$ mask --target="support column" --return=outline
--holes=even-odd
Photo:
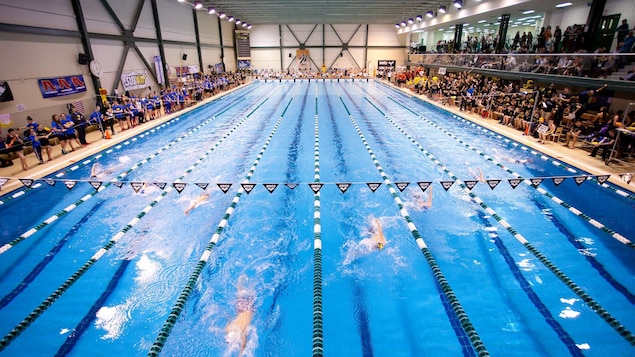
[[[220,57],[222,65],[222,69],[224,73],[226,71],[224,57],[225,57],[223,41],[222,27],[221,20],[219,17],[216,17],[218,22],[219,35],[220,43],[221,54]]]
[[[496,49],[495,48],[496,53],[504,53],[505,45],[507,35],[508,25],[509,27],[510,14],[503,14],[501,16],[498,37],[498,41]]]
[[[87,30],[86,24],[84,20],[83,12],[81,7],[80,0],[71,0],[76,21],[77,25],[81,38],[84,53],[88,56],[89,61],[93,61],[94,59],[90,42],[89,34]],[[95,92],[98,99],[99,97],[99,90],[101,87],[100,79],[96,76],[91,73],[91,77]]]
[[[605,5],[606,5],[606,0],[593,0],[589,11],[589,15],[587,19],[585,33],[585,42],[584,46],[586,50],[590,53],[594,51],[600,43],[596,43],[596,39],[599,31]]]
[[[453,51],[454,52],[460,52],[461,48],[461,43],[463,24],[456,24],[455,27],[455,32],[453,42],[454,40]]]
[[[163,88],[169,88],[168,66],[169,66],[166,60],[164,47],[158,12],[158,8],[155,0],[151,0],[152,9],[154,22],[158,44],[160,57],[161,57],[162,67],[164,81]]]
[[[200,38],[200,34],[197,15],[197,11],[194,9],[192,10],[193,14],[193,18],[195,30],[195,34],[196,46],[200,71],[204,73],[203,62],[202,58],[201,45]]]

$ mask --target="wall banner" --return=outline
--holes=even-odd
[[[52,78],[38,79],[38,85],[43,98],[48,98],[69,95],[75,94],[86,91],[86,85],[82,75],[80,75]]]
[[[147,78],[148,80],[148,74],[146,70],[136,71],[123,72],[121,76],[121,81],[123,86],[126,91],[131,90],[139,89],[148,87]]]
[[[155,71],[157,75],[157,80],[159,84],[163,84],[165,83],[163,71],[163,64],[162,60],[160,56],[154,56],[154,59]]]

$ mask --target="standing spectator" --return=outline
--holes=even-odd
[[[544,33],[544,38],[545,48],[546,52],[550,52],[550,53],[554,51],[553,35],[552,31],[551,26],[547,26]]]
[[[102,139],[105,138],[105,128],[103,120],[103,116],[101,112],[101,107],[100,105],[96,105],[95,110],[90,116],[88,121],[92,124],[97,124],[100,130],[102,135]]]
[[[86,131],[87,121],[83,114],[80,113],[78,108],[73,108],[72,120],[76,131],[79,142],[82,147],[84,147],[89,144],[86,140]]]
[[[51,156],[52,148],[51,150],[49,139],[51,135],[53,135],[52,131],[41,124],[39,124],[37,129],[35,131],[36,136],[42,148],[46,150],[48,161],[52,160]]]
[[[558,25],[557,25],[555,30],[554,31],[554,51],[560,53],[561,51],[561,47],[562,41],[561,43],[562,37],[562,31]]]
[[[533,35],[531,31],[529,31],[527,35],[527,47],[529,53],[533,52]]]
[[[42,146],[33,129],[30,128],[25,131],[24,135],[27,140],[31,143],[34,153],[40,164],[44,164],[46,162],[43,160],[42,151]]]
[[[619,49],[619,47],[626,37],[629,31],[629,27],[628,23],[626,19],[622,19],[622,24],[618,27],[616,31],[617,35],[617,45]]]
[[[20,159],[22,167],[25,171],[29,169],[24,154],[23,150],[24,142],[20,136],[15,128],[11,128],[8,130],[8,134],[5,140],[5,144],[6,152],[9,153],[14,152]]]

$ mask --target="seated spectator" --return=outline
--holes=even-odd
[[[635,72],[632,70],[630,70],[626,73],[628,74],[624,77],[620,77],[620,80],[633,81],[635,81]]]
[[[576,120],[573,124],[573,126],[570,131],[566,134],[565,138],[565,142],[564,146],[568,147],[569,148],[575,148],[575,145],[578,139],[582,134],[583,136],[584,128],[581,121],[580,120]]]
[[[594,148],[589,156],[596,157],[599,150],[602,150],[602,158],[605,162],[608,159],[616,139],[616,135],[614,130],[609,130],[606,137],[604,137],[597,142],[594,142]]]

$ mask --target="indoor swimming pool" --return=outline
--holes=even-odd
[[[329,80],[267,81],[260,80],[169,120],[154,128],[0,198],[1,235],[0,248],[0,354],[11,356],[425,356],[632,356],[635,344],[635,244],[635,196],[610,184],[605,177],[591,175],[374,80]]]

